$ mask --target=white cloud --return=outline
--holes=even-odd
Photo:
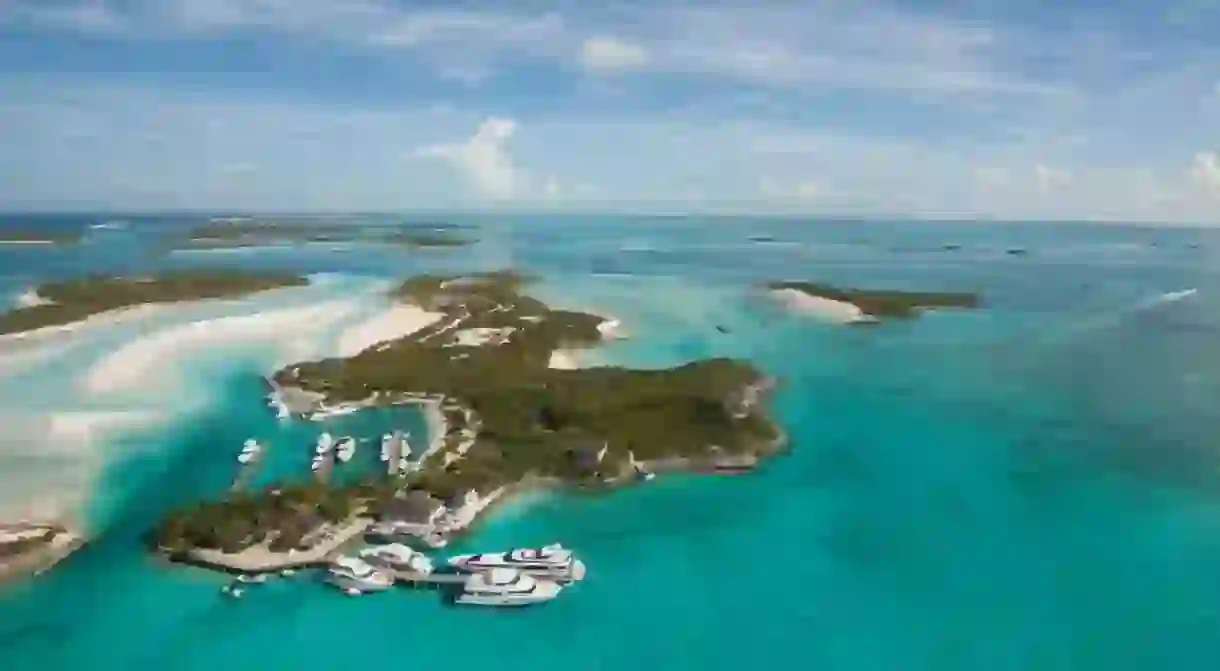
[[[823,185],[818,182],[809,180],[792,183],[783,183],[769,177],[761,177],[758,182],[759,193],[766,199],[781,200],[788,200],[811,201],[827,195]]]
[[[1194,156],[1191,172],[1191,176],[1197,184],[1220,195],[1220,152],[1212,152],[1199,152]]]
[[[508,199],[518,194],[520,176],[506,145],[517,129],[517,123],[511,119],[492,117],[483,122],[475,134],[463,143],[436,145],[423,148],[416,152],[417,156],[441,158],[448,161],[462,173],[478,191],[483,196],[496,199]]]
[[[0,17],[0,23],[17,22],[92,33],[120,34],[129,39],[213,36],[240,32],[295,36],[370,48],[411,50],[423,55],[439,68],[460,62],[459,72],[477,72],[525,60],[561,65],[577,55],[582,66],[593,71],[654,71],[800,89],[828,86],[942,94],[1045,94],[1062,92],[1059,85],[1026,78],[1012,63],[1028,52],[1039,52],[1046,44],[1029,45],[1031,36],[1003,34],[990,26],[871,3],[830,2],[703,7],[662,3],[626,13],[587,7],[556,12],[531,10],[421,8],[391,0],[132,0],[120,3],[80,0],[64,4],[35,0],[13,0],[14,10]]]
[[[584,68],[594,71],[621,71],[639,69],[648,63],[648,52],[642,46],[611,36],[589,37],[581,44],[580,61]]]
[[[1069,185],[1071,181],[1071,174],[1065,170],[1053,168],[1043,164],[1037,164],[1034,168],[1034,173],[1039,191],[1048,194],[1060,189]]]

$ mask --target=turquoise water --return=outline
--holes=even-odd
[[[290,268],[367,277],[516,264],[545,276],[537,294],[553,302],[614,314],[633,335],[590,359],[652,368],[707,356],[744,356],[784,380],[772,408],[793,438],[792,450],[752,475],[733,477],[676,476],[604,496],[547,495],[516,502],[485,522],[464,547],[489,550],[559,540],[579,551],[591,570],[586,581],[547,606],[509,612],[447,609],[430,593],[397,592],[350,599],[304,575],[259,587],[238,603],[220,598],[218,578],[200,570],[165,567],[139,551],[138,537],[168,506],[224,491],[242,438],[253,435],[270,443],[264,478],[300,476],[318,425],[278,423],[262,406],[259,376],[274,357],[272,345],[251,346],[181,363],[192,399],[132,399],[125,407],[157,407],[165,416],[156,428],[115,434],[88,508],[101,537],[53,571],[0,595],[0,660],[4,668],[341,669],[385,662],[418,667],[523,669],[740,668],[761,663],[824,669],[1211,669],[1220,665],[1220,357],[1220,235],[1206,231],[1032,225],[530,217],[468,220],[485,229],[476,249],[405,255],[394,250],[152,255],[140,253],[148,238],[182,222],[137,219],[131,231],[96,231],[92,244],[45,259],[36,250],[0,250],[14,292],[36,277],[75,269],[212,264]],[[751,282],[780,277],[927,289],[977,289],[988,308],[864,330],[836,328],[782,313],[751,291]],[[129,333],[79,344],[74,358],[23,372],[26,384],[44,370],[47,390]],[[396,416],[353,417],[334,431],[373,434],[395,424],[424,435],[418,415],[405,409]],[[65,393],[39,405],[99,403]],[[366,285],[359,277],[325,292],[331,297]],[[1177,302],[1157,298],[1189,287],[1199,293]],[[770,234],[779,242],[751,245],[748,235]]]

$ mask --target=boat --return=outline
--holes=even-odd
[[[336,457],[339,461],[344,463],[349,462],[354,455],[356,445],[356,441],[350,437],[342,437],[335,445]]]
[[[537,579],[515,569],[507,568],[497,568],[485,573],[475,573],[465,583],[461,592],[454,597],[455,603],[470,605],[503,606],[524,606],[548,601],[555,598],[564,588],[556,582]]]
[[[258,584],[266,582],[268,578],[267,574],[243,574],[236,578],[237,582],[251,584]]]
[[[319,471],[322,467],[325,461],[324,457],[319,455],[314,457],[311,462],[311,471]]]
[[[503,568],[518,570],[532,576],[567,582],[579,581],[584,577],[585,567],[583,563],[575,559],[571,551],[564,548],[559,544],[552,544],[542,548],[532,549],[516,549],[507,552],[459,555],[449,558],[446,562],[453,568],[471,572],[492,571]]]
[[[394,578],[388,573],[377,568],[358,558],[352,557],[339,557],[328,569],[328,578],[331,583],[349,593],[353,590],[357,593],[383,590],[393,586]]]
[[[315,452],[319,455],[325,455],[331,450],[334,445],[334,440],[329,432],[322,432],[319,436],[317,440]]]
[[[384,434],[381,439],[380,450],[380,460],[383,462],[390,462],[392,455],[392,446],[396,436],[393,434]]]
[[[360,551],[359,558],[372,566],[378,566],[425,575],[431,574],[435,568],[429,558],[421,553],[405,545],[398,543],[371,546]]]
[[[249,463],[258,457],[261,453],[263,446],[253,439],[247,439],[243,445],[242,451],[237,458],[239,462],[244,464]]]

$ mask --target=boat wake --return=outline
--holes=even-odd
[[[1188,289],[1166,292],[1141,300],[1130,306],[1108,313],[1088,318],[1069,327],[1051,340],[1058,342],[1076,337],[1085,333],[1090,333],[1117,327],[1131,317],[1165,305],[1179,302],[1197,295],[1197,288]]]

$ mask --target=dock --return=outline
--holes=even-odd
[[[336,458],[335,453],[335,449],[330,449],[323,457],[322,463],[317,471],[313,471],[313,476],[316,481],[324,484],[328,482],[334,468]]]
[[[391,448],[387,462],[387,472],[389,476],[399,475],[399,463],[402,456],[401,443],[402,433],[396,430],[392,434]]]
[[[409,583],[415,585],[464,585],[472,575],[468,573],[444,572],[420,573],[416,572],[391,569],[382,569],[394,577],[397,582]]]
[[[230,486],[230,491],[238,491],[246,488],[257,473],[262,461],[262,455],[246,463],[240,465],[234,478]]]

